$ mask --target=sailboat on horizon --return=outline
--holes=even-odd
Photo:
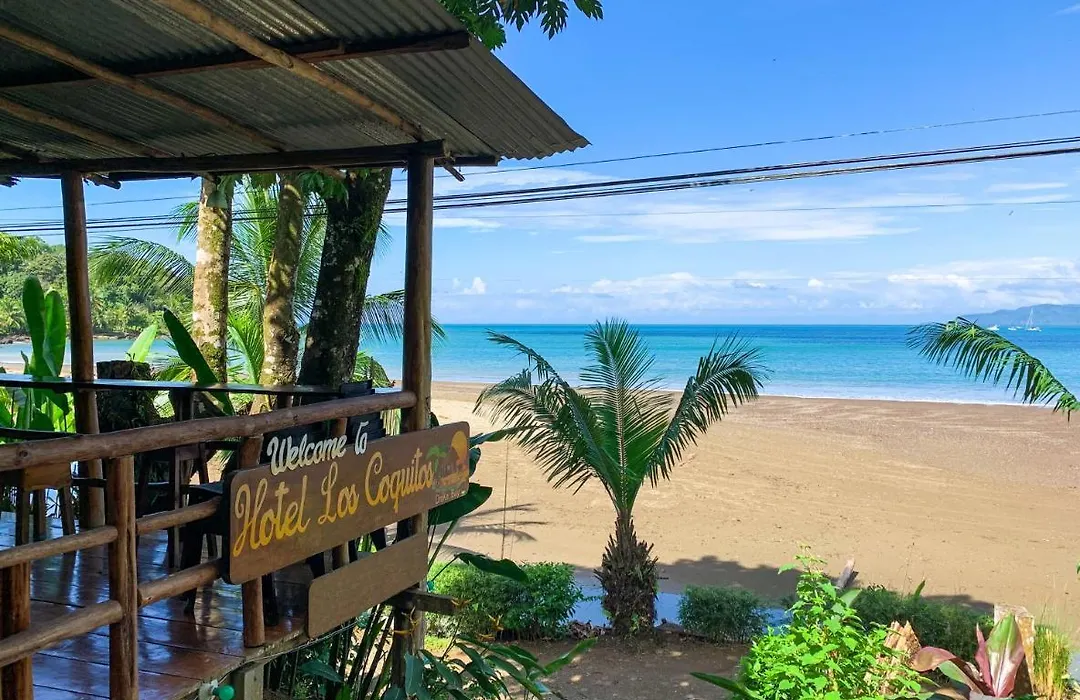
[[[1033,306],[1029,312],[1029,317],[1027,322],[1023,330],[1031,332],[1041,332],[1041,327],[1033,325]]]

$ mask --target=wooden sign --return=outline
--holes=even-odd
[[[457,423],[369,442],[364,431],[314,442],[270,438],[267,448],[270,464],[231,473],[226,486],[228,523],[225,581],[238,584],[283,568],[385,526],[419,514],[466,493],[469,479],[468,423]]]
[[[357,617],[365,611],[417,583],[427,575],[427,542],[425,534],[413,536],[325,575],[314,579],[309,589],[307,631],[309,637],[314,638],[331,630],[346,621]]]

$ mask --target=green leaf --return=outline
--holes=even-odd
[[[412,654],[405,655],[405,691],[408,696],[416,696],[423,688],[423,675],[424,668],[423,663],[420,658]]]
[[[388,688],[383,695],[381,700],[408,700],[405,692],[401,687],[393,686],[395,687]]]
[[[180,320],[167,308],[163,313],[164,320],[179,356],[194,372],[199,384],[214,384],[220,381],[208,364],[198,347]],[[209,393],[220,402],[224,411],[228,415],[234,415],[234,410],[232,404],[226,392],[217,391]]]
[[[582,641],[566,652],[550,662],[544,667],[547,675],[552,675],[573,661],[576,657],[592,648],[598,640],[594,638],[582,640]]]
[[[507,559],[496,560],[481,554],[467,553],[461,553],[457,557],[467,564],[474,567],[483,572],[505,577],[523,583],[528,581],[527,574],[514,561]]]
[[[146,362],[148,356],[152,345],[157,336],[159,325],[156,323],[152,323],[143,330],[135,340],[127,352],[128,359],[134,362]]]
[[[470,483],[467,493],[456,499],[443,504],[429,511],[429,528],[443,524],[453,522],[473,512],[483,505],[490,497],[493,491],[491,487],[482,486],[475,483]]]
[[[753,697],[746,688],[737,682],[727,678],[710,674],[697,672],[691,672],[691,676],[708,683],[717,686],[729,691],[735,697],[751,699]]]
[[[66,313],[61,295],[55,290],[51,290],[45,295],[44,304],[45,336],[43,344],[46,365],[52,370],[52,375],[59,377],[62,371],[67,342],[67,332]]]
[[[49,376],[46,372],[47,366],[44,362],[44,349],[46,333],[45,306],[45,297],[40,283],[36,277],[30,276],[24,281],[22,297],[23,307],[32,347],[31,356],[28,360],[24,354],[28,373],[34,376]]]
[[[298,670],[302,673],[335,683],[342,683],[343,679],[337,671],[325,662],[319,659],[312,659],[302,664]]]

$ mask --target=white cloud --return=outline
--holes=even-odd
[[[994,193],[1009,192],[1022,192],[1057,189],[1066,189],[1069,185],[1065,182],[1015,182],[1011,183],[999,183],[991,185],[985,189],[988,192]]]
[[[826,286],[824,282],[816,278],[810,278],[807,282],[807,287],[812,288],[821,288]]]
[[[467,295],[484,295],[487,289],[487,285],[481,277],[474,277],[470,285],[461,290],[461,293]]]
[[[579,236],[575,239],[579,241],[589,243],[621,243],[648,240],[648,236],[628,234],[615,234],[611,235],[589,235]]]
[[[1080,3],[1072,5],[1058,11],[1056,14],[1060,15],[1080,13]]]

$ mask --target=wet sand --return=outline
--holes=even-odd
[[[664,573],[663,588],[676,591],[688,584],[741,584],[773,598],[791,593],[793,578],[775,574],[805,543],[836,572],[854,555],[860,581],[909,591],[926,579],[925,595],[984,605],[1005,602],[1025,605],[1075,634],[1080,625],[1076,570],[1080,549],[1080,426],[1044,409],[1028,407],[766,397],[741,409],[707,433],[668,482],[642,491],[635,510],[639,535],[653,543]],[[495,488],[493,498],[450,539],[454,546],[524,561],[565,561],[587,572],[598,565],[614,518],[605,493],[594,483],[576,493],[551,488],[537,466],[513,444],[499,443],[486,446],[475,480]],[[494,427],[471,411],[480,385],[442,383],[433,390],[433,406],[441,421],[469,420],[475,433]]]

